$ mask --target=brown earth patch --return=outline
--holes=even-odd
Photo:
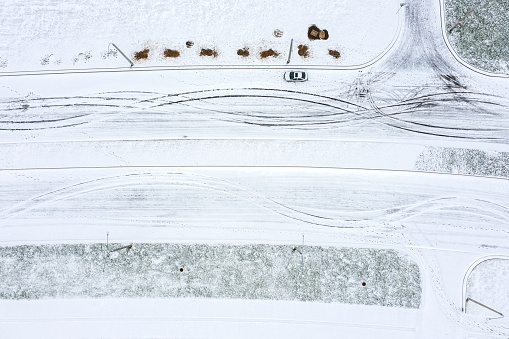
[[[144,49],[144,50],[137,52],[134,55],[135,60],[146,59],[148,58],[149,50],[150,49]]]
[[[180,52],[178,50],[166,49],[164,51],[164,55],[165,57],[176,58],[180,56]]]
[[[275,57],[279,56],[279,53],[273,50],[274,49],[271,49],[267,50],[260,52],[260,56],[262,59],[266,58],[270,56]]]
[[[340,56],[341,56],[339,51],[335,50],[333,50],[329,49],[329,55],[330,55],[336,59],[340,58]]]
[[[244,48],[242,49],[238,49],[237,51],[237,55],[244,57],[250,56],[248,55],[250,54],[248,48]]]
[[[298,54],[303,57],[306,58],[308,58],[310,54],[309,51],[309,47],[306,45],[299,45],[298,48]]]
[[[218,56],[218,52],[212,49],[206,49],[202,48],[200,54],[200,56],[211,56],[215,58]]]

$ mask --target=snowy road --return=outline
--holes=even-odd
[[[0,82],[2,92],[0,130],[3,141],[30,140],[89,140],[143,138],[225,137],[232,137],[357,139],[385,140],[389,139],[424,140],[462,140],[507,144],[509,133],[509,87],[507,79],[489,78],[468,69],[454,59],[443,40],[440,27],[439,2],[422,5],[417,1],[403,8],[406,15],[401,35],[391,52],[372,66],[359,70],[311,70],[309,83],[290,84],[283,81],[283,69],[251,70],[233,69],[183,70],[96,74],[81,74],[75,82],[76,75],[40,76],[16,78],[3,77]]]

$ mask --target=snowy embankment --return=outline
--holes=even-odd
[[[344,0],[333,2],[322,0],[318,1],[296,0],[250,2],[245,0],[229,1],[139,1],[134,2],[118,1],[60,1],[32,0],[29,5],[23,0],[14,0],[3,4],[0,14],[0,71],[7,71],[107,67],[124,67],[130,65],[110,43],[114,43],[138,66],[199,65],[286,65],[291,39],[294,39],[292,64],[303,64],[358,65],[372,60],[388,47],[395,36],[398,24],[399,1],[368,0],[361,2]],[[309,40],[308,29],[313,24],[328,32],[328,40]],[[238,55],[238,49],[249,51],[249,56]],[[261,52],[273,50],[268,57],[262,58]],[[138,55],[139,59],[135,59],[135,53],[147,51]],[[337,51],[336,58],[328,51]]]
[[[0,247],[0,299],[86,298],[217,298],[316,301],[412,308],[419,308],[421,293],[419,267],[412,261],[392,250],[371,249],[327,248],[313,246],[229,245],[134,244],[130,250],[124,249],[114,252],[108,252],[105,244],[78,244],[74,245],[55,245]],[[121,244],[110,244],[109,250],[120,248]]]

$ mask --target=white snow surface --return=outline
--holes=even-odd
[[[169,2],[160,0],[122,1],[104,1],[98,0],[84,1],[15,0],[4,3],[0,15],[0,71],[129,66],[120,53],[115,56],[107,53],[113,49],[108,43],[114,43],[133,60],[134,53],[149,48],[149,58],[136,61],[136,66],[192,65],[205,64],[219,65],[224,64],[253,65],[286,64],[291,41],[293,37],[293,61],[298,64],[357,65],[372,60],[388,47],[397,32],[399,1],[365,0],[361,4],[353,0],[328,1],[292,0],[251,2],[247,0],[221,1],[178,0]],[[308,27],[314,24],[329,32],[329,40],[310,42],[307,36]],[[309,44],[311,56],[305,59],[296,54],[299,44]],[[276,58],[260,59],[259,52],[271,48],[281,54]],[[219,54],[217,58],[199,56],[201,48],[215,49]],[[182,54],[179,58],[164,58],[163,51],[167,48],[177,50]],[[250,56],[245,58],[237,55],[237,50],[245,47],[249,48]],[[338,50],[342,54],[338,60],[328,55],[328,49]],[[272,32],[277,29],[283,31],[283,36],[277,39]],[[185,41],[194,41],[194,47],[187,49]]]
[[[498,259],[494,258],[482,262],[474,268],[468,278],[467,285],[467,297],[471,298],[485,305],[506,316],[509,316],[509,258],[503,259]],[[467,303],[467,312],[471,314],[492,318],[500,318],[500,315],[470,301]]]
[[[462,287],[472,263],[488,256],[509,256],[509,185],[507,170],[509,142],[509,84],[506,79],[488,77],[465,67],[454,59],[443,40],[439,1],[410,0],[402,9],[396,1],[292,2],[156,1],[88,2],[14,0],[1,4],[0,15],[0,246],[95,243],[112,243],[225,244],[299,245],[304,234],[306,246],[346,248],[390,249],[407,256],[420,267],[422,296],[419,310],[335,303],[234,299],[45,299],[33,301],[0,300],[0,336],[8,338],[124,337],[233,338],[496,338],[509,336],[507,319],[487,320],[488,315],[465,313]],[[493,279],[505,280],[505,267],[474,268],[466,295],[495,304],[502,310],[507,310],[506,288]],[[148,46],[152,50],[148,59],[130,68],[121,55],[102,58],[112,41],[130,55]],[[244,46],[257,53],[261,47],[281,51],[280,58],[264,60],[251,56],[244,61],[235,52]],[[283,72],[297,67],[309,70],[309,81],[298,84],[283,81]],[[306,35],[310,23],[329,31],[330,40],[308,42]],[[183,55],[177,60],[162,60],[163,48],[179,49]],[[312,55],[304,60],[295,53],[297,44],[309,43]],[[201,47],[218,48],[217,60],[197,56]],[[331,47],[340,49],[343,56],[336,62],[325,53]],[[291,64],[285,65],[291,37],[295,39]],[[271,35],[275,28],[285,32],[280,39]],[[183,46],[188,39],[196,43],[190,50]]]

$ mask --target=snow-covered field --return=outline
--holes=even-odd
[[[509,11],[509,2],[504,0],[488,1],[464,0],[443,0],[445,3],[448,38],[459,55],[469,63],[481,69],[492,72],[509,74],[509,23],[507,19]],[[462,22],[451,31],[450,30],[460,21]]]
[[[391,250],[343,249],[302,246],[245,245],[241,246],[223,245],[135,244],[132,248],[109,253],[105,244],[81,245],[55,245],[0,247],[0,299],[116,298],[208,298],[306,301],[374,305],[393,307],[419,308],[421,296],[419,266]],[[109,250],[121,248],[122,244],[109,244]]]
[[[466,296],[507,311],[504,265],[484,262],[467,274],[481,258],[509,256],[509,94],[508,78],[481,75],[455,60],[442,36],[441,2],[411,0],[405,3],[369,0],[364,2],[198,2],[111,2],[15,1],[0,7],[0,256],[0,337],[238,338],[485,338],[509,336],[508,319],[487,319],[487,314],[474,312],[470,301],[464,309]],[[119,53],[106,54],[111,41],[131,56],[147,47],[149,55],[131,68]],[[296,68],[308,71],[309,81],[301,83],[284,82],[283,72]],[[306,29],[312,24],[329,31],[329,40],[309,41]],[[106,232],[111,246],[133,244],[132,250],[105,254]],[[269,47],[281,53],[278,58],[259,59],[258,53]],[[180,50],[181,57],[171,60],[161,57],[165,48]],[[201,48],[216,48],[217,58],[199,56]],[[298,45],[309,44],[310,58],[298,56]],[[335,60],[327,53],[330,48],[341,50],[341,58]],[[245,60],[235,53],[246,46],[251,54]],[[290,65],[285,64],[292,37],[294,41]],[[244,255],[260,258],[246,263]],[[274,29],[282,30],[282,37],[273,36]]]
[[[138,66],[207,65],[286,65],[291,39],[294,39],[292,64],[360,65],[377,57],[389,45],[397,33],[399,1],[366,0],[359,4],[352,0],[343,0],[332,3],[328,1],[291,0],[275,1],[212,1],[181,0],[172,2],[147,0],[137,1],[58,1],[38,0],[34,1],[14,0],[3,5],[0,14],[0,71],[119,67],[130,65],[109,43],[114,43]],[[310,41],[307,36],[309,26],[314,25],[329,32],[328,40]],[[272,48],[280,56],[262,59],[259,53]],[[201,48],[216,50],[218,57],[200,56]],[[135,53],[146,49],[150,50],[147,59],[134,60]],[[307,45],[309,56],[305,58],[297,54],[299,45]],[[177,50],[181,55],[175,58],[163,56],[166,49]],[[246,48],[250,53],[248,57],[239,56],[236,50]],[[340,52],[340,58],[336,59],[329,55],[329,49]],[[280,38],[274,35],[275,29],[284,32]],[[187,40],[195,44],[190,48],[186,47]]]
[[[475,300],[491,308],[496,311],[494,312],[473,302],[469,301],[466,308],[468,313],[488,318],[500,318],[500,315],[495,312],[501,313],[505,316],[509,316],[509,258],[501,259],[492,258],[482,262],[473,269],[467,280],[466,296]]]

